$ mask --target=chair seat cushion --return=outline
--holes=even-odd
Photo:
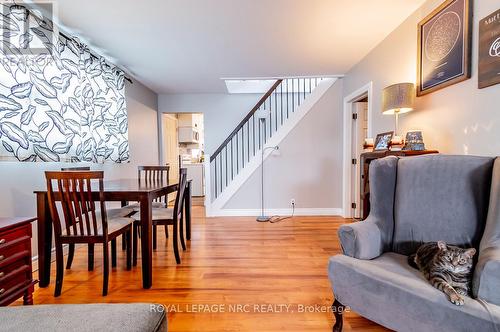
[[[153,208],[152,211],[152,219],[153,221],[158,220],[172,220],[173,218],[173,209],[171,208]],[[136,214],[132,215],[132,218],[137,221],[140,221],[140,209]]]
[[[133,223],[134,219],[130,217],[119,217],[120,213],[116,212],[111,212],[107,209],[107,214],[108,234],[111,234]],[[96,212],[97,231],[97,235],[103,235],[102,228],[102,219],[100,211]],[[84,223],[84,235],[87,235],[86,223]],[[70,235],[74,235],[73,228],[74,227],[70,227]],[[81,235],[80,231],[79,226],[77,226],[78,230],[78,234],[75,235]],[[92,230],[90,235],[95,235]],[[90,221],[91,226],[93,221]],[[92,225],[91,228],[92,229]]]
[[[121,208],[116,208],[108,209],[106,210],[107,214],[107,218],[124,217],[126,217],[130,215],[134,212],[134,209],[133,208],[123,207]]]
[[[138,212],[140,209],[140,204],[138,203],[134,203],[126,206],[124,207],[127,208],[131,209],[134,211]],[[152,207],[155,208],[165,208],[166,206],[167,205],[163,202],[152,202]]]
[[[108,219],[108,234],[110,234],[123,228],[133,223],[134,219],[130,218],[123,218],[122,217],[118,218]],[[99,234],[102,234],[102,230],[99,230]]]
[[[370,260],[362,260],[342,255],[331,257],[329,263],[329,276],[334,292],[335,298],[342,303],[361,315],[391,329],[403,331],[486,331],[491,330],[500,329],[500,307],[483,301],[466,298],[464,306],[457,306],[449,302],[446,295],[432,286],[419,271],[409,266],[407,262],[407,256],[394,253],[385,253],[377,258]]]
[[[159,304],[134,303],[132,304],[80,304],[46,305],[7,307],[0,308],[1,330],[13,332],[36,331],[48,331],[61,332],[72,331],[76,332],[105,331],[129,332],[136,331],[167,331],[167,324],[164,310]]]

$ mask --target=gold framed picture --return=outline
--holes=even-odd
[[[418,25],[417,81],[417,96],[421,96],[470,78],[471,74],[472,9],[470,0],[447,0],[421,21]]]

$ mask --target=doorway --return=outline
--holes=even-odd
[[[163,128],[163,134],[164,138],[163,143],[163,155],[165,159],[164,162],[170,166],[169,177],[169,182],[174,182],[178,179],[179,173],[178,171],[179,167],[179,163],[178,158],[179,154],[178,129],[178,121],[176,116],[169,114],[163,114],[162,122]]]
[[[368,138],[368,95],[360,100],[352,103],[352,115],[351,138],[351,157],[352,161],[351,170],[351,199],[352,217],[355,219],[361,219],[362,214],[361,193],[361,183],[360,156],[363,150],[365,139]]]
[[[164,113],[162,116],[162,130],[163,158],[164,162],[170,166],[170,172],[169,181],[176,182],[179,176],[179,169],[182,167],[187,169],[187,174],[188,180],[191,180],[191,187],[193,199],[192,205],[203,205],[205,192],[204,159],[204,118],[202,113]],[[173,194],[169,199],[176,198]]]
[[[361,195],[361,187],[360,156],[363,151],[363,147],[365,139],[371,136],[371,111],[373,102],[372,95],[373,84],[370,82],[364,86],[344,98],[344,131],[343,178],[343,217],[358,219],[362,216]]]

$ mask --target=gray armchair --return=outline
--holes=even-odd
[[[369,217],[364,221],[342,225],[338,231],[343,253],[329,258],[329,275],[335,298],[332,309],[336,319],[334,331],[342,331],[342,314],[345,305],[363,316],[388,328],[400,331],[500,331],[500,158],[464,156],[428,155],[408,158],[388,157],[372,162],[370,170],[371,209]],[[466,298],[464,306],[457,306],[449,302],[445,294],[431,286],[421,273],[407,264],[407,256],[415,251],[421,243],[442,240],[450,244],[466,247],[472,246],[478,249],[479,253],[473,276],[473,298]]]

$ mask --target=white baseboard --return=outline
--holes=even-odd
[[[296,216],[340,216],[344,213],[341,208],[296,208],[294,214]],[[236,216],[258,216],[262,213],[260,209],[220,209],[216,210],[212,209],[210,214],[208,217]],[[291,209],[266,209],[265,214],[269,216],[286,216],[291,215],[292,211]]]
[[[33,272],[38,271],[38,255],[32,257],[32,270]],[[63,247],[63,255],[66,257],[69,251],[69,246],[66,244],[64,244]],[[51,251],[51,263],[56,261],[55,253],[55,247],[53,247]],[[75,248],[75,250],[77,250],[79,246],[79,244],[77,244]]]

